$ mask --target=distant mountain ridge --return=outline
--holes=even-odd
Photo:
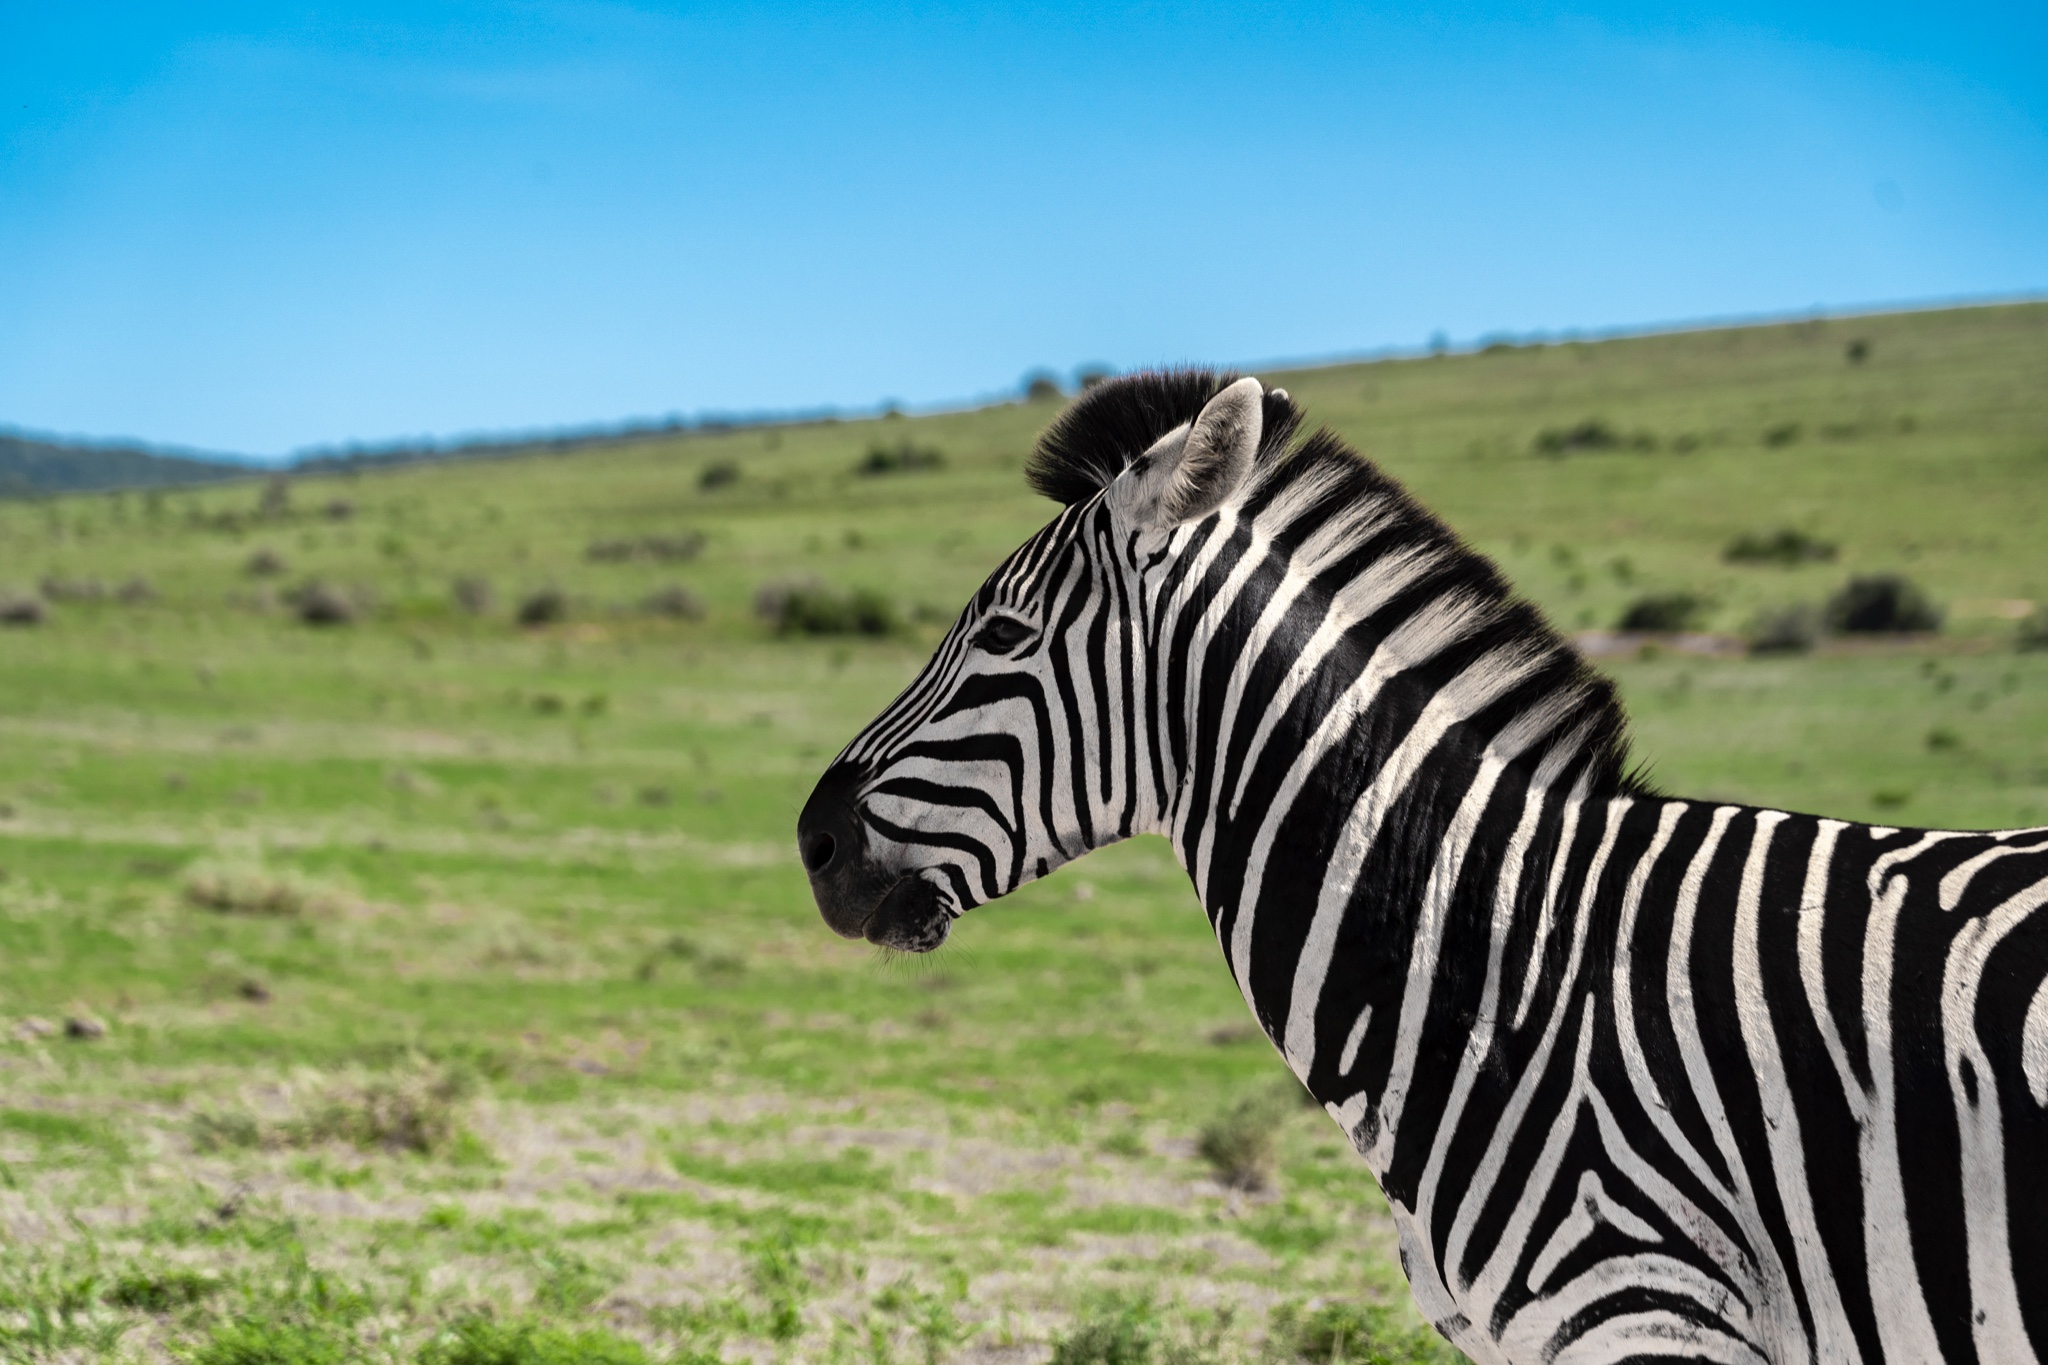
[[[251,466],[230,461],[159,453],[133,445],[51,441],[0,430],[0,499],[68,492],[170,487],[214,482],[257,474]]]

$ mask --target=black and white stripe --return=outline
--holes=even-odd
[[[834,763],[800,828],[819,903],[833,927],[904,947],[935,947],[949,919],[1098,846],[1142,832],[1166,835],[1189,872],[1244,998],[1291,1066],[1355,1142],[1388,1194],[1418,1305],[1475,1361],[2033,1361],[2048,1333],[2048,915],[2048,830],[1968,833],[1890,829],[1657,795],[1625,772],[1624,722],[1613,693],[1498,577],[1395,485],[1325,433],[1295,444],[1296,409],[1254,382],[1186,372],[1122,380],[1090,392],[1046,435],[1032,476],[1067,509],[990,577],[918,680]]]

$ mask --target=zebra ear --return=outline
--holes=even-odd
[[[1192,424],[1177,429],[1153,445],[1132,467],[1133,483],[1126,500],[1128,511],[1143,525],[1172,526],[1208,515],[1235,493],[1250,472],[1263,430],[1263,390],[1257,378],[1247,377],[1230,384],[1210,400]]]

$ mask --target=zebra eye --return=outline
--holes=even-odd
[[[974,635],[972,643],[975,647],[994,655],[1006,655],[1033,637],[1035,630],[1028,624],[1010,616],[991,616]]]

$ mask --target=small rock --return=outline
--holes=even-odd
[[[106,1036],[107,1029],[103,1022],[86,1014],[68,1017],[64,1026],[65,1035],[73,1040],[88,1041],[100,1040]]]

